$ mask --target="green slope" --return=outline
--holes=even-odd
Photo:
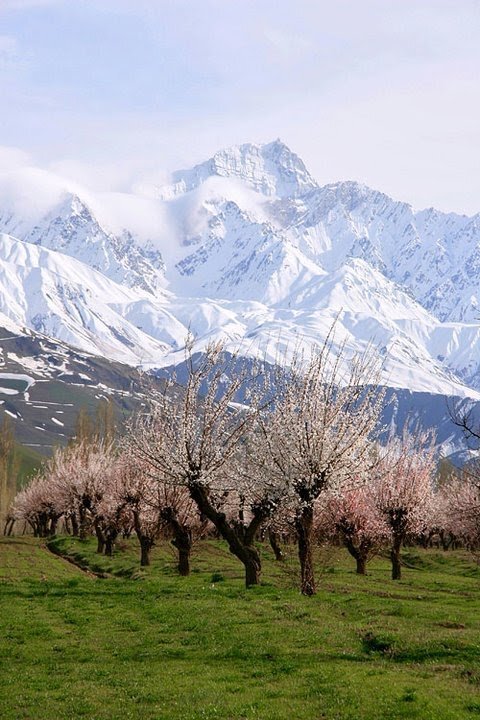
[[[293,584],[295,566],[279,567],[265,548],[264,585],[245,591],[240,567],[222,543],[208,542],[197,546],[191,577],[182,579],[174,573],[172,552],[165,544],[156,550],[153,566],[129,579],[120,576],[137,566],[137,546],[126,542],[113,560],[95,557],[94,543],[66,543],[65,550],[114,574],[99,580],[50,554],[38,541],[21,539],[0,540],[0,702],[2,720],[70,720],[77,717],[92,720],[205,720],[300,720],[461,720],[480,716],[480,573],[478,567],[462,553],[410,552],[404,581],[390,582],[387,560],[375,560],[367,577],[354,576],[351,560],[340,550],[323,551],[318,558],[319,594],[311,599],[301,596]]]

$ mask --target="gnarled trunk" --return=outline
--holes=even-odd
[[[254,546],[246,548],[245,560],[244,558],[243,562],[245,569],[245,582],[247,588],[256,585],[260,584],[261,568],[261,562],[260,555],[257,549]]]
[[[201,514],[210,520],[223,538],[227,541],[230,552],[236,556],[242,563],[245,569],[245,583],[247,588],[260,584],[261,568],[261,560],[260,555],[254,544],[254,540],[257,532],[268,516],[267,506],[263,508],[261,504],[255,509],[253,518],[247,526],[240,522],[236,524],[228,521],[224,513],[217,510],[212,503],[209,497],[208,488],[197,482],[192,482],[189,487],[190,496],[195,502]]]
[[[171,506],[164,509],[162,514],[165,520],[169,525],[173,533],[174,537],[171,544],[177,549],[178,555],[178,562],[177,566],[179,574],[187,577],[190,573],[190,558],[193,542],[191,529],[189,528],[179,520],[175,511]]]
[[[188,576],[190,573],[190,559],[192,543],[191,533],[186,530],[185,531],[176,533],[172,543],[177,550],[178,554],[178,562],[177,566],[179,574],[183,576]]]
[[[79,540],[86,540],[88,532],[88,525],[89,527],[87,510],[84,506],[80,506],[79,511]]]
[[[277,533],[271,529],[269,529],[268,534],[270,545],[273,550],[276,561],[284,561],[284,554],[280,546],[279,537]]]
[[[140,545],[141,551],[140,565],[143,567],[151,565],[150,557],[152,548],[154,543],[148,538],[142,535],[138,537]]]
[[[361,575],[365,575],[366,574],[366,570],[367,558],[359,555],[356,559],[356,573]]]
[[[316,593],[312,550],[313,540],[313,507],[310,505],[301,509],[298,514],[295,521],[295,525],[297,533],[298,550],[301,572],[301,592],[305,595],[310,596]]]
[[[106,537],[105,548],[105,555],[109,557],[113,556],[115,541],[115,537],[109,536]]]
[[[454,543],[454,539],[452,535],[445,532],[445,531],[441,530],[439,533],[439,536],[441,544],[443,550],[446,551],[452,546],[452,543]]]
[[[13,528],[15,524],[15,519],[9,518],[8,518],[5,525],[4,531],[4,535],[7,536],[11,536],[13,531]]]
[[[402,542],[402,538],[398,536],[394,536],[393,542],[391,550],[390,555],[392,566],[392,580],[401,580],[401,564],[400,553]]]
[[[344,544],[350,555],[355,559],[356,563],[356,574],[366,575],[366,567],[368,559],[368,549],[365,543],[359,547],[354,543],[350,537],[343,535]]]
[[[75,537],[79,537],[79,525],[77,516],[75,512],[71,514],[72,535]]]
[[[149,536],[145,535],[142,529],[138,507],[133,507],[133,513],[134,529],[140,545],[140,566],[145,567],[150,565],[150,554],[155,542],[154,538]]]
[[[58,518],[56,517],[52,517],[50,521],[49,535],[52,536],[56,535],[56,533],[58,522]]]
[[[97,539],[97,548],[96,552],[99,554],[103,554],[105,547],[106,542],[104,533],[98,521],[96,521],[94,525]]]

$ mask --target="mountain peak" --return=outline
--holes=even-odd
[[[279,138],[271,142],[263,144],[248,143],[223,149],[214,154],[210,159],[187,170],[176,171],[173,175],[173,185],[164,193],[164,197],[171,197],[193,190],[212,177],[222,177],[239,180],[256,191],[268,197],[286,197],[299,196],[307,193],[318,186],[301,159],[294,153]]]
[[[322,188],[324,192],[336,197],[336,199],[346,206],[354,206],[360,203],[385,203],[400,204],[406,207],[412,207],[406,203],[398,201],[388,195],[365,184],[351,180],[329,183]]]

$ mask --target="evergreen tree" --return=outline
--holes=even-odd
[[[16,493],[19,461],[16,449],[13,424],[10,418],[5,413],[2,422],[0,425],[0,523],[3,523],[8,509]]]

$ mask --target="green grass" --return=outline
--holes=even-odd
[[[356,577],[350,559],[339,549],[318,552],[318,596],[303,598],[295,587],[293,560],[283,570],[264,549],[264,585],[245,591],[241,567],[220,542],[205,542],[196,549],[191,577],[181,578],[175,574],[173,555],[166,545],[156,550],[152,567],[139,572],[135,542],[124,543],[114,559],[97,557],[93,540],[86,543],[65,539],[55,541],[56,548],[105,578],[99,578],[52,554],[41,542],[28,538],[0,539],[0,716],[2,720],[125,719],[153,720],[248,719],[275,720],[390,720],[401,718],[424,720],[456,720],[480,717],[480,571],[466,554],[407,550],[404,580],[392,583],[387,560],[379,559],[371,564],[368,577]]]

